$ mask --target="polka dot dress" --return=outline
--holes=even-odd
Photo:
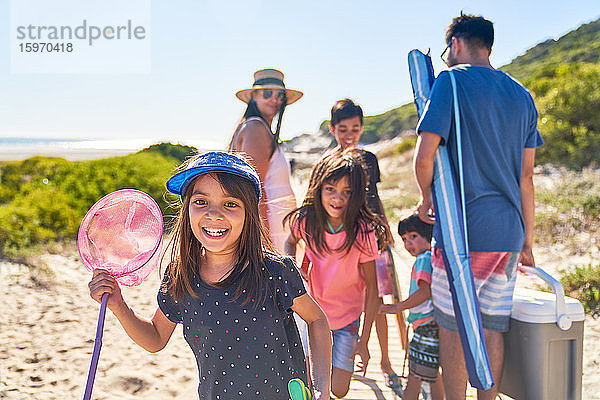
[[[299,336],[290,308],[294,298],[307,293],[292,260],[288,258],[283,263],[270,254],[265,263],[266,273],[271,289],[263,304],[255,304],[258,300],[254,298],[242,306],[246,294],[244,290],[241,298],[232,302],[237,286],[221,289],[210,286],[196,276],[191,284],[198,296],[194,299],[188,294],[178,303],[168,293],[158,292],[158,303],[161,310],[172,322],[183,324],[184,337],[196,356],[199,373],[198,391],[200,399],[288,399],[287,384],[290,379],[298,377],[306,381],[306,366]],[[169,278],[167,270],[163,282]]]

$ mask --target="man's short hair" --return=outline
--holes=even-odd
[[[482,17],[469,14],[461,14],[461,15],[453,19],[451,24],[447,27],[445,39],[447,44],[450,44],[452,37],[462,37],[468,45],[474,48],[485,48],[491,51],[494,40],[494,31],[492,22]]]
[[[345,98],[347,99],[338,100],[334,105],[331,110],[331,125],[334,126],[343,120],[348,119],[355,117],[359,117],[360,123],[363,126],[363,111],[361,107],[353,102],[351,99]]]
[[[416,232],[423,237],[429,242],[431,242],[432,238],[433,225],[425,222],[421,220],[417,214],[414,214],[400,221],[398,227],[398,232],[400,236],[409,232]]]

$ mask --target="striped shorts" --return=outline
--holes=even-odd
[[[502,332],[508,331],[512,305],[512,301],[516,278],[516,272],[519,253],[503,252],[471,252],[471,267],[473,271],[475,288],[477,295],[484,329]],[[432,261],[433,271],[431,288],[435,320],[441,327],[458,332],[449,285],[444,263],[443,250],[435,247],[432,254]]]
[[[429,324],[418,326],[415,331],[409,347],[409,373],[423,381],[434,383],[437,377],[440,363],[439,356],[439,332],[438,327],[434,322]]]

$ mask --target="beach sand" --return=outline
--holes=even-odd
[[[0,399],[46,399],[82,398],[92,351],[99,305],[89,297],[87,285],[90,275],[82,266],[75,252],[65,255],[46,255],[41,258],[54,277],[20,264],[0,262],[0,291],[4,294],[0,325]],[[198,374],[194,358],[178,326],[166,348],[157,354],[151,354],[140,348],[129,339],[114,316],[107,311],[103,343],[93,395],[93,399],[163,399],[167,398],[186,399],[197,398],[196,389]],[[600,321],[588,316],[585,320],[583,373],[584,399],[600,399]],[[362,382],[353,381],[348,399],[392,399],[389,390],[383,385],[379,371],[379,354],[374,332],[370,345],[372,356],[368,378]],[[141,286],[122,289],[128,304],[140,315],[150,318],[156,306],[156,294],[160,280],[157,270]],[[401,372],[403,355],[399,347],[395,325],[390,325],[391,353],[396,371]],[[396,258],[405,293],[411,259],[398,253]],[[470,398],[475,391],[469,390]]]
[[[42,258],[53,273],[53,277],[41,276],[25,266],[8,263],[0,264],[4,310],[0,315],[0,372],[0,398],[15,399],[49,399],[82,398],[94,342],[99,305],[90,298],[87,283],[91,276],[76,256],[47,255]],[[102,349],[93,394],[93,399],[180,398],[197,398],[196,388],[198,373],[193,355],[183,337],[179,325],[167,347],[161,353],[151,354],[140,348],[130,340],[111,312],[107,310]],[[154,271],[142,285],[132,288],[123,287],[123,292],[128,304],[140,315],[150,318],[156,307],[156,294],[159,283],[158,271]]]

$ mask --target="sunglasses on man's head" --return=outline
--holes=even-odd
[[[273,89],[262,89],[262,95],[263,99],[268,99],[272,97],[275,94],[279,99],[284,100],[286,96],[286,94],[285,90],[280,90],[275,93]]]

